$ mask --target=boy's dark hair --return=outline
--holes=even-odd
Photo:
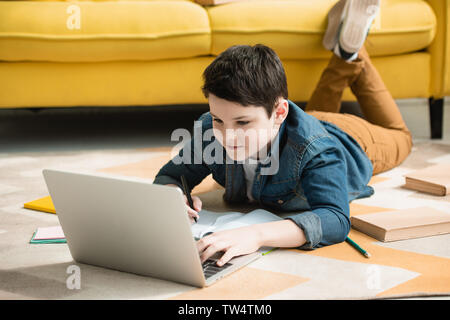
[[[203,76],[204,84],[201,90],[207,99],[210,93],[220,98],[246,106],[250,105],[263,106],[270,118],[277,101],[280,96],[288,100],[287,80],[283,66],[277,54],[270,48],[261,44],[257,44],[253,46],[245,45],[236,45],[229,48],[217,56],[215,60],[204,70]]]

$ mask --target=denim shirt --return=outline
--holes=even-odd
[[[289,99],[289,111],[268,154],[273,161],[259,163],[256,170],[252,190],[253,197],[263,209],[293,213],[285,218],[291,220],[304,231],[306,242],[298,249],[313,249],[341,242],[345,240],[350,230],[349,204],[352,200],[371,196],[374,192],[373,188],[367,185],[372,176],[373,168],[370,160],[355,140],[332,123],[321,121],[305,112]],[[194,187],[210,174],[216,182],[225,188],[223,199],[230,203],[243,203],[248,201],[246,193],[246,183],[242,164],[229,158],[222,146],[220,146],[224,161],[208,162],[202,152],[207,148],[212,155],[220,157],[215,151],[220,150],[216,144],[216,149],[211,148],[211,143],[218,143],[212,136],[211,140],[202,139],[201,145],[194,143],[195,133],[194,127],[194,137],[184,145],[177,156],[162,167],[155,178],[154,184],[175,184],[182,188],[180,176],[184,174],[190,188]],[[199,117],[202,132],[213,127],[210,113],[206,112]],[[176,159],[180,160],[183,156],[191,159],[191,164],[172,162]],[[274,166],[275,158],[279,163]]]

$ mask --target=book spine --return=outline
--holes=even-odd
[[[450,222],[445,223],[439,223],[428,225],[412,227],[392,230],[388,233],[387,232],[386,241],[391,241],[404,240],[418,238],[427,237],[437,235],[450,233]]]
[[[380,241],[385,241],[386,234],[386,230],[382,228],[376,226],[365,221],[360,220],[352,217],[351,220],[352,228],[353,228],[376,239]]]
[[[423,192],[435,195],[441,196],[445,196],[447,193],[447,191],[445,187],[435,185],[431,186],[432,185],[426,185],[413,181],[409,181],[407,180],[404,186],[406,188],[411,190]]]

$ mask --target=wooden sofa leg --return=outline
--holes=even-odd
[[[431,139],[442,139],[443,121],[443,114],[444,98],[438,99],[434,99],[433,97],[429,97],[429,107],[430,123],[431,135]]]

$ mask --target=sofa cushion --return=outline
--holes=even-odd
[[[78,2],[0,1],[0,60],[17,61],[23,60],[69,62],[90,62],[120,60],[148,60],[184,58],[210,54],[210,29],[207,13],[202,6],[189,1],[116,1],[100,2],[84,1]]]
[[[330,54],[322,47],[322,40],[327,24],[327,13],[338,0],[248,0],[216,6],[205,7],[210,17],[212,37],[212,54],[216,55],[232,45],[239,44],[250,44],[263,43],[273,48],[281,58],[290,59],[304,59],[325,57]],[[433,11],[426,1],[420,0],[382,0],[380,14],[374,22],[365,45],[372,56],[377,56],[398,54],[416,51],[427,47],[434,38],[436,26],[436,19]]]

